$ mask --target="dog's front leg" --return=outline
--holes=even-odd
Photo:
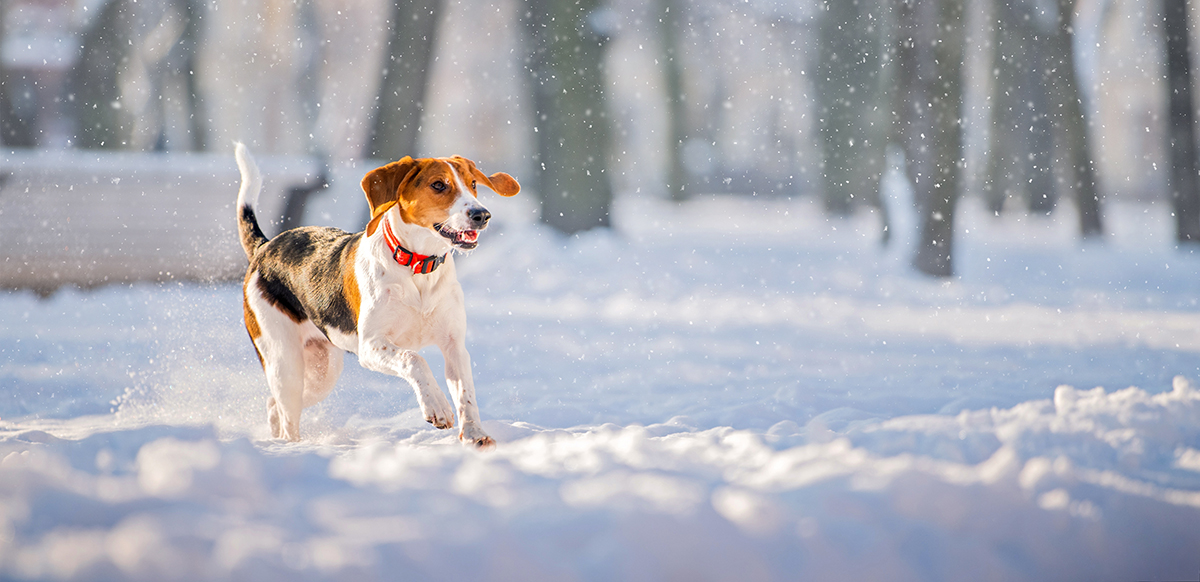
[[[471,369],[470,357],[463,340],[459,337],[449,337],[441,347],[446,366],[445,372],[448,386],[456,401],[460,426],[460,441],[481,449],[495,447],[495,441],[483,431],[481,424]]]
[[[359,357],[362,366],[373,371],[394,375],[405,379],[413,387],[425,420],[440,429],[450,428],[454,427],[454,412],[440,388],[426,360],[414,351],[400,348],[382,336],[360,339]]]

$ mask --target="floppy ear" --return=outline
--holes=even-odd
[[[513,177],[506,173],[502,172],[493,173],[490,177],[485,177],[477,168],[478,179],[498,194],[507,197],[515,196],[520,190],[520,185]]]
[[[398,203],[395,199],[384,203],[373,210],[373,215],[366,228],[366,232],[367,236],[371,236],[374,232],[385,215],[386,211]]]
[[[503,172],[498,172],[488,176],[482,173],[476,166],[473,161],[467,159],[460,156],[454,156],[460,158],[467,162],[475,179],[502,196],[509,197],[516,195],[520,190],[520,185],[513,177]]]
[[[368,236],[372,234],[377,226],[378,222],[386,211],[399,200],[399,188],[417,168],[417,162],[407,156],[400,160],[375,169],[364,176],[361,185],[369,204],[371,212],[371,220],[368,224],[367,231]]]

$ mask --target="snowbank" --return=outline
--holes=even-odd
[[[643,427],[606,425],[549,431],[520,423],[492,423],[491,429],[509,441],[490,456],[417,438],[360,442],[346,449],[295,453],[282,445],[218,440],[210,430],[154,426],[61,440],[36,429],[8,436],[3,444],[0,569],[17,579],[240,579],[272,573],[302,579],[428,577],[444,579],[745,580],[826,579],[921,580],[1184,580],[1199,566],[1200,450],[1181,444],[1200,441],[1200,392],[1180,378],[1168,394],[1058,388],[1053,399],[953,416],[899,417],[828,439],[787,422],[762,434],[725,428],[697,430],[684,419]]]
[[[467,295],[472,355],[485,425],[502,444],[491,454],[475,454],[421,421],[410,390],[350,362],[330,400],[305,412],[299,445],[266,438],[264,381],[241,323],[237,285],[144,285],[61,291],[45,301],[21,292],[0,295],[0,388],[14,397],[0,400],[0,579],[105,580],[313,579],[662,580],[1187,580],[1200,570],[1200,392],[1185,378],[1200,378],[1200,258],[1169,247],[1166,210],[1123,206],[1110,211],[1116,233],[1105,247],[1076,245],[1066,216],[1052,222],[1016,217],[994,222],[967,201],[956,281],[936,283],[908,274],[905,249],[878,250],[872,215],[829,221],[808,201],[714,198],[675,207],[648,200],[622,199],[617,232],[561,238],[530,223],[521,205],[458,267]]]

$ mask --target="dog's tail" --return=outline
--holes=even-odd
[[[235,156],[241,177],[241,184],[237,201],[238,229],[241,244],[248,258],[252,259],[257,249],[268,240],[260,228],[254,210],[262,188],[262,176],[253,158],[244,144],[236,141],[235,148]]]

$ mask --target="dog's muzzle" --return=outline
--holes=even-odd
[[[457,230],[451,228],[442,223],[437,223],[434,227],[438,234],[449,240],[453,246],[463,250],[470,250],[475,248],[478,243],[479,230],[475,229]]]
[[[491,215],[489,211],[483,208],[472,208],[467,211],[467,217],[470,224],[471,228],[477,230],[485,228],[491,217]]]

